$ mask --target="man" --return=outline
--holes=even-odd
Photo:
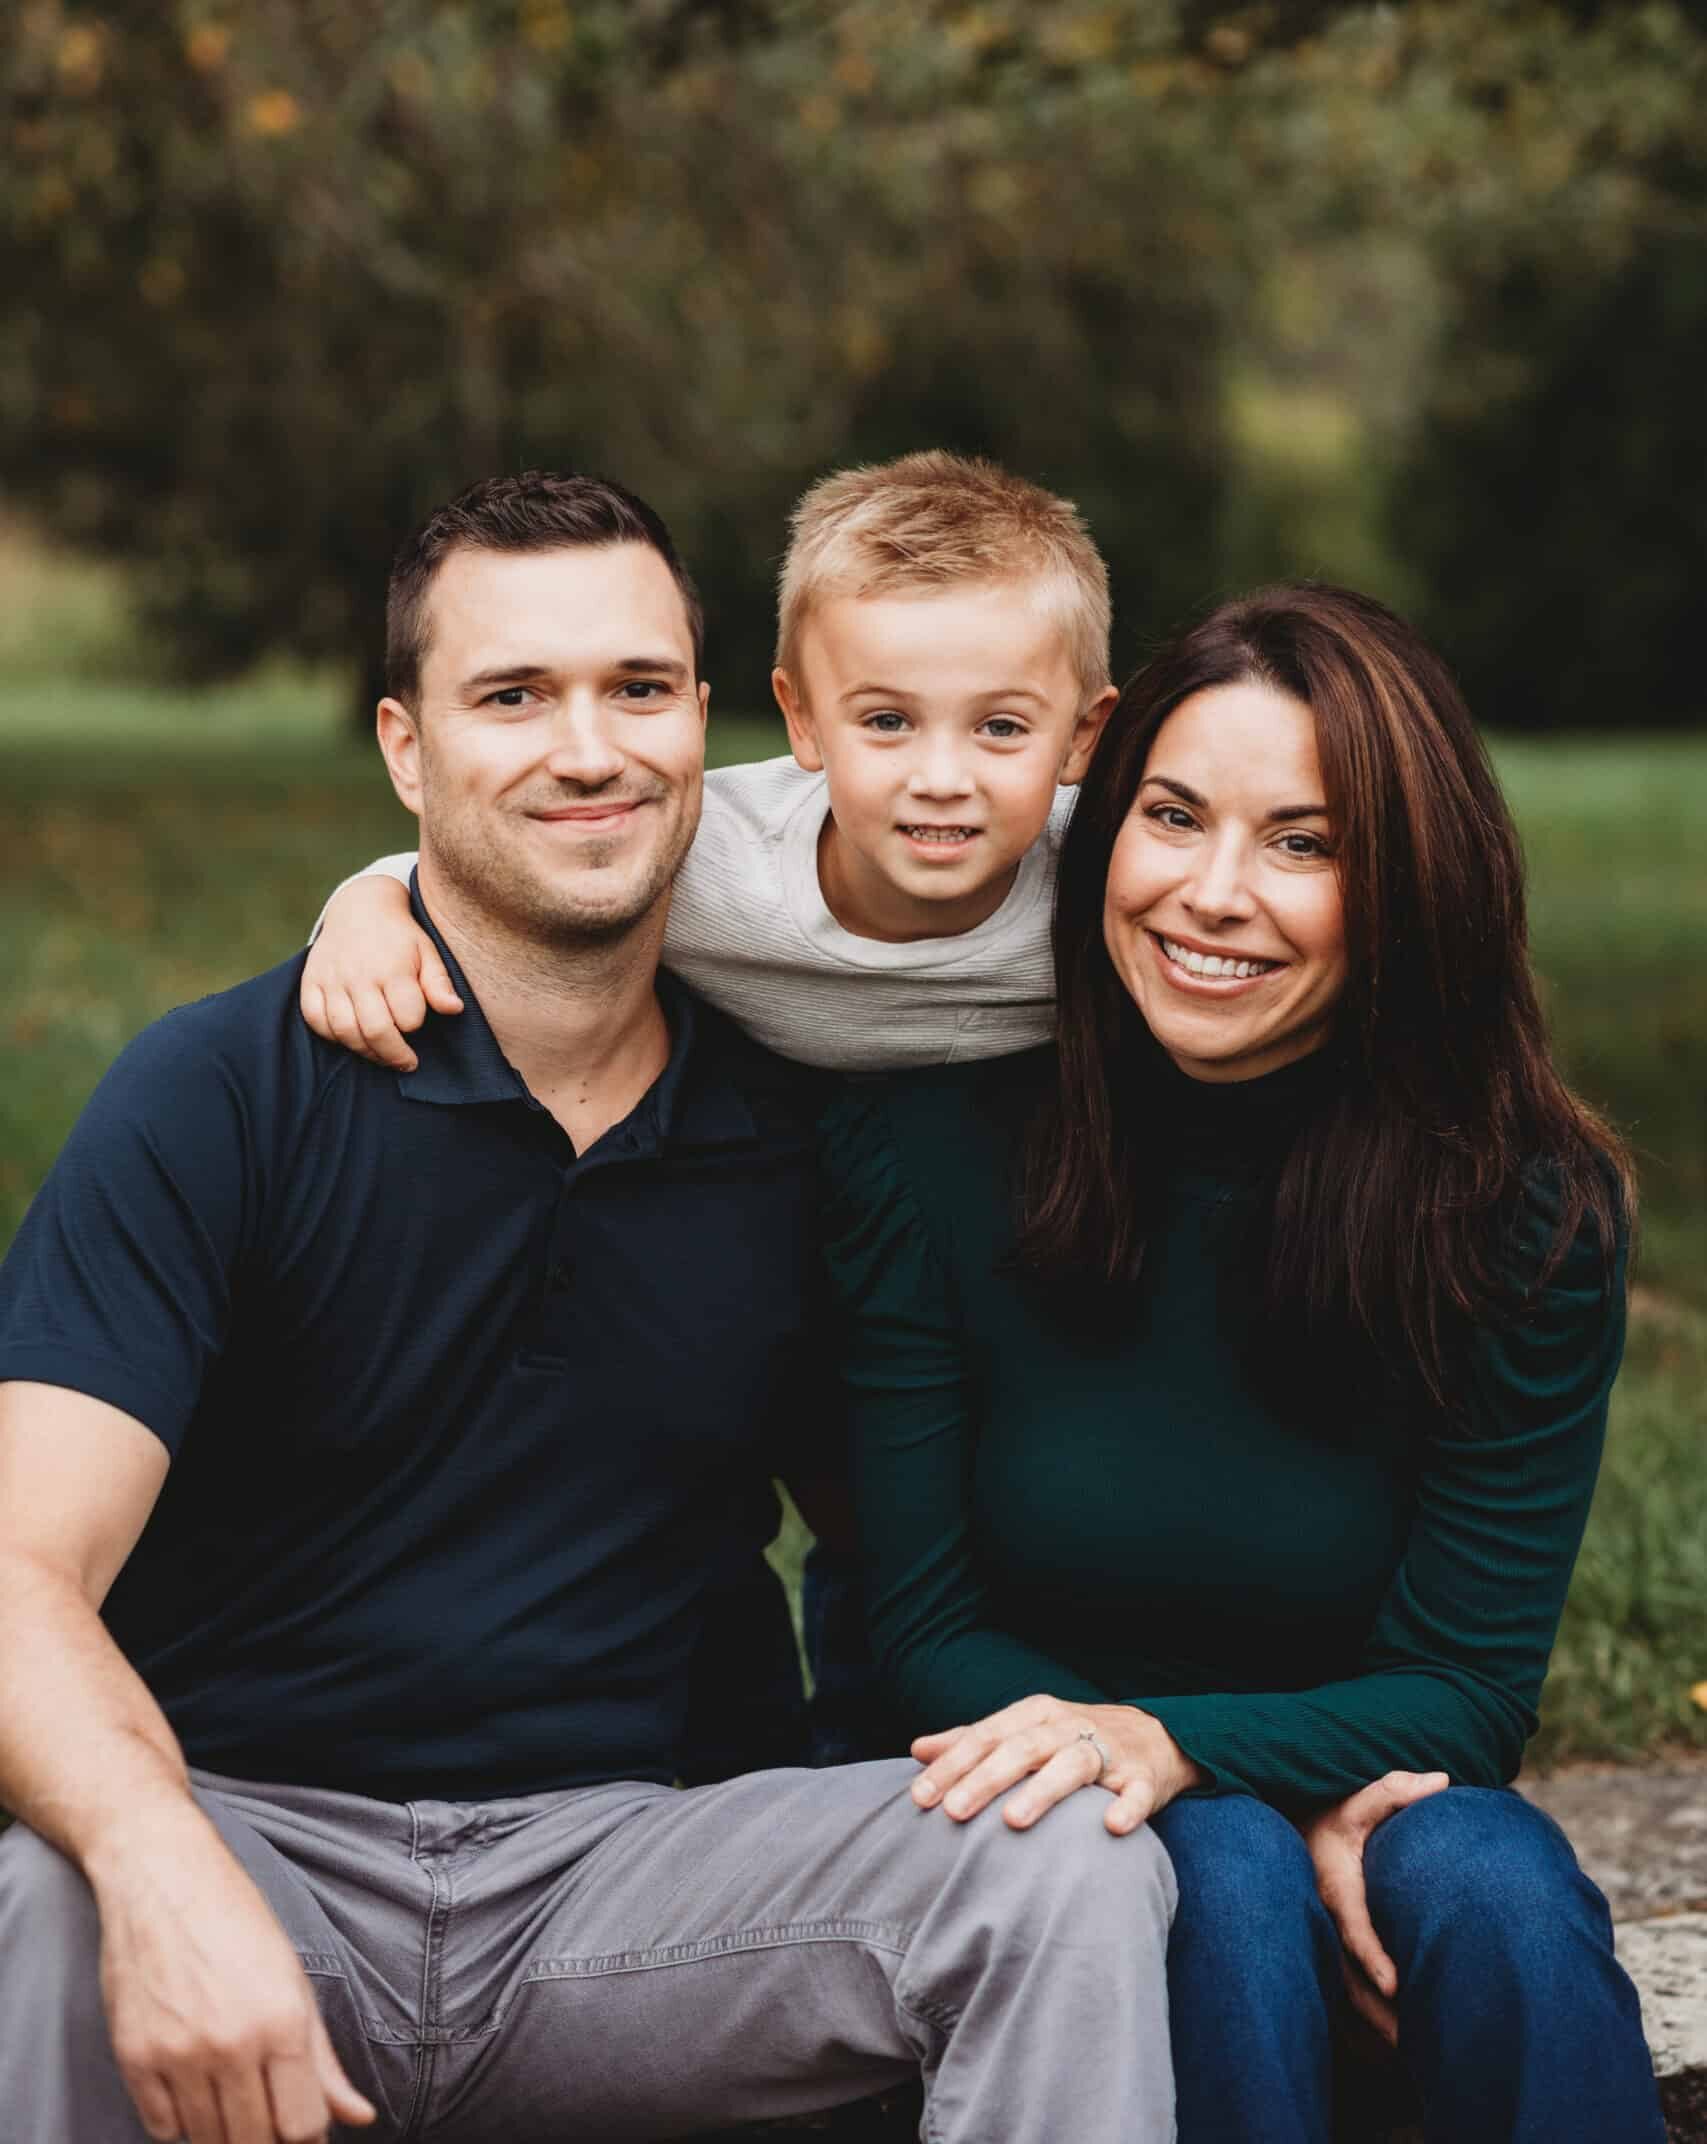
[[[160,1021],[127,1050],[90,1103],[0,1274],[0,1796],[22,1821],[0,1845],[0,2101],[8,2144],[299,2144],[340,2125],[461,2140],[665,2137],[847,2099],[921,2069],[937,2139],[1160,2138],[1172,2133],[1162,1968],[1173,1879],[1149,1834],[1116,1839],[1083,1795],[1035,1834],[919,1820],[903,1761],[675,1788],[709,1604],[738,1583],[775,1516],[767,1477],[811,1436],[809,1138],[790,1075],[656,970],[671,881],[697,822],[705,713],[696,597],[661,522],[618,486],[539,475],[477,486],[427,521],[393,569],[380,741],[395,788],[422,823],[416,899],[468,1010],[422,1031],[417,1069],[399,1076],[313,1039],[295,1015],[298,961]]]

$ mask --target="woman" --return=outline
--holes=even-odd
[[[1507,1789],[1529,1731],[1593,1486],[1620,1341],[1629,1180],[1616,1139],[1565,1087],[1551,1064],[1526,955],[1520,861],[1511,822],[1461,699],[1439,660],[1389,611],[1346,591],[1297,585],[1219,608],[1129,684],[1104,736],[1065,844],[1056,915],[1058,1048],[855,1090],[833,1113],[828,1140],[833,1268],[846,1311],[873,1639],[923,1768],[914,1797],[962,1822],[995,1803],[1022,1828],[1073,1791],[1106,1790],[1111,1830],[1155,1824],[1181,1879],[1169,1973],[1182,2141],[1326,2139],[1336,2012],[1349,1999],[1398,2046],[1439,2144],[1664,2136],[1633,1990],[1613,1959],[1608,1913],[1554,1825]]]

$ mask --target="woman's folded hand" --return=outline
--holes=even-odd
[[[1379,1939],[1369,1914],[1362,1855],[1369,1836],[1386,1819],[1416,1801],[1445,1789],[1449,1783],[1446,1772],[1417,1773],[1395,1769],[1338,1803],[1321,1810],[1299,1826],[1314,1865],[1318,1892],[1338,1931],[1343,1949],[1342,1970],[1351,2006],[1391,2046],[1397,2046],[1397,1970]]]
[[[910,1791],[921,1808],[941,1807],[954,1821],[966,1821],[1013,1787],[1003,1806],[1004,1821],[1015,1828],[1029,1828],[1052,1806],[1080,1788],[1098,1786],[1111,1795],[1104,1822],[1112,1833],[1129,1833],[1204,1775],[1156,1718],[1129,1705],[1068,1703],[1042,1693],[1019,1701],[977,1722],[917,1737],[910,1751],[925,1767]]]

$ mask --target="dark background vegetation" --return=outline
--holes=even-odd
[[[1282,569],[1336,572],[1401,599],[1439,634],[1500,727],[1649,727],[1697,721],[1701,704],[1690,616],[1707,568],[1707,402],[1698,387],[1707,311],[1707,28],[1683,5],[1512,0],[1366,6],[1148,0],[276,0],[18,0],[0,16],[1,486],[64,537],[134,562],[146,612],[181,667],[226,675],[273,651],[371,665],[381,563],[421,510],[477,474],[535,463],[609,467],[660,505],[708,584],[720,677],[762,674],[771,576],[787,504],[825,465],[935,442],[993,453],[1082,500],[1116,569],[1122,658],[1204,596]]]
[[[1606,1470],[1549,1687],[1540,1752],[1554,1759],[1707,1743],[1707,740],[1698,619],[1707,578],[1707,25],[1682,5],[1486,0],[1376,6],[1072,0],[357,0],[13,0],[0,18],[0,1236],[3,1245],[105,1063],[161,1010],[290,955],[334,880],[408,835],[367,743],[385,558],[419,513],[477,474],[542,463],[607,469],[669,517],[710,597],[718,757],[779,749],[762,716],[773,576],[792,498],[828,466],[934,443],[991,453],[1079,499],[1114,567],[1120,665],[1197,602],[1276,573],[1317,572],[1380,592],[1425,622],[1464,673],[1513,798],[1532,863],[1536,955],[1565,1064],[1637,1146],[1646,1234]]]

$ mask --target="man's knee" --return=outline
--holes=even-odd
[[[1111,1833],[1104,1822],[1111,1798],[1092,1787],[1072,1794],[1026,1831],[1007,1825],[997,1802],[961,1828],[961,1872],[969,1884],[1003,1902],[1011,1920],[1042,1932],[1055,1927],[1105,1925],[1111,1933],[1135,1932],[1146,1919],[1165,1932],[1177,1900],[1174,1869],[1154,1830],[1148,1824],[1125,1836]]]

